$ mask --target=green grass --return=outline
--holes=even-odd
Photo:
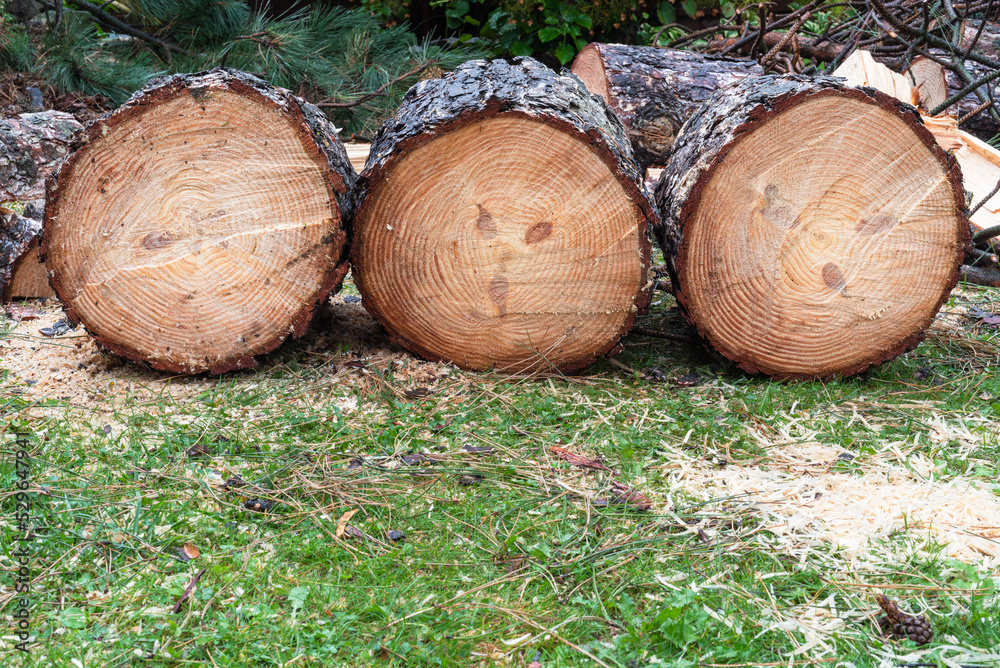
[[[31,656],[16,653],[9,633],[0,642],[3,666],[337,666],[603,665],[621,667],[741,664],[893,666],[905,663],[991,665],[1000,664],[997,558],[960,560],[916,529],[880,537],[860,561],[833,544],[798,544],[781,539],[765,515],[741,500],[678,488],[674,461],[750,466],[767,461],[781,443],[818,442],[856,455],[835,463],[838,472],[857,477],[896,448],[931,463],[938,481],[961,478],[995,493],[1000,467],[1000,341],[995,330],[959,317],[957,330],[936,329],[918,350],[859,377],[830,382],[778,383],[727,370],[693,347],[632,335],[615,363],[601,361],[581,377],[526,380],[471,373],[342,342],[318,351],[314,334],[273,354],[258,371],[229,374],[186,395],[169,392],[175,381],[148,374],[150,392],[112,397],[88,409],[32,395],[16,380],[5,378],[0,404],[4,422],[0,490],[13,489],[13,432],[32,432],[35,538]],[[879,590],[930,618],[936,637],[925,647],[882,639],[873,620]],[[950,309],[973,303],[988,310],[1000,307],[997,292],[969,289],[953,296]],[[0,497],[3,569],[9,568],[14,500]],[[614,502],[613,482],[629,486],[653,501],[649,511]],[[610,471],[578,468],[554,455],[552,445],[603,461]],[[643,324],[669,330],[680,326],[666,297]],[[0,581],[0,615],[13,612],[10,571]],[[246,509],[245,500],[275,500],[267,514]],[[699,373],[701,385],[679,388],[674,378]],[[196,545],[201,555],[186,563],[177,550]],[[666,383],[644,380],[653,366],[664,372]],[[172,609],[203,570],[177,615]],[[399,543],[387,539],[389,529],[406,533]]]

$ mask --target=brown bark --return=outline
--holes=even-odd
[[[825,378],[861,372],[916,346],[955,283],[969,237],[960,170],[921,123],[915,109],[871,88],[847,88],[840,79],[768,76],[749,79],[719,93],[687,122],[654,193],[663,218],[656,237],[676,270],[676,296],[683,313],[710,347],[748,372],[784,378]]]
[[[352,274],[367,309],[385,326],[393,340],[424,358],[446,360],[464,368],[508,372],[577,371],[599,356],[613,353],[638,311],[648,306],[652,284],[648,277],[650,250],[646,232],[654,216],[620,121],[574,77],[558,75],[534,60],[525,58],[512,65],[502,61],[470,61],[443,79],[424,80],[410,89],[397,113],[377,133],[358,185]]]
[[[601,96],[624,123],[638,163],[643,168],[665,164],[675,137],[685,121],[713,92],[751,75],[764,73],[759,65],[751,61],[705,56],[690,52],[671,49],[594,43],[584,48],[573,62],[572,70],[584,83],[591,92]]]
[[[255,365],[254,356],[271,351],[288,337],[302,335],[317,305],[339,286],[347,270],[347,237],[351,208],[349,194],[356,176],[334,129],[318,109],[245,73],[221,69],[197,74],[176,75],[150,83],[119,109],[91,125],[49,184],[42,246],[52,283],[72,322],[82,322],[97,341],[115,353],[176,373],[222,372]]]

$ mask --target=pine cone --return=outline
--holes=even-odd
[[[921,615],[915,616],[902,612],[894,601],[883,595],[879,594],[876,600],[886,615],[877,620],[883,635],[895,639],[909,639],[920,645],[928,643],[934,635],[929,622],[925,616]]]
[[[919,645],[923,645],[929,642],[934,635],[929,622],[924,615],[915,616],[911,615],[906,615],[902,622],[902,627],[907,637]]]

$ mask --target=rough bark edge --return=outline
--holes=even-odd
[[[38,238],[41,233],[42,226],[40,221],[11,213],[9,225],[4,219],[0,219],[0,303],[8,303],[11,299],[10,291],[14,277],[23,261],[31,255],[32,245]]]
[[[715,81],[717,90],[727,87],[749,76],[763,75],[763,69],[753,60],[707,55],[682,50],[595,42],[587,45],[577,56],[578,60],[586,51],[596,53],[604,79],[608,105],[623,122],[637,162],[642,169],[662,165],[671,155],[671,147],[653,146],[647,133],[665,118],[668,122],[676,139],[684,123],[701,105],[706,98],[691,99],[689,91],[705,88],[694,75],[696,70],[704,82]],[[640,79],[649,79],[644,96],[637,96]],[[623,107],[622,102],[636,103],[631,109]]]
[[[762,79],[768,79],[782,90],[775,96],[760,97],[752,113],[732,131],[732,137],[700,164],[689,156],[697,154],[701,136],[713,133],[715,127],[701,128],[704,113],[727,93],[715,95],[682,127],[670,164],[691,161],[692,167],[675,175],[665,170],[655,188],[654,200],[661,209],[660,225],[654,228],[654,233],[666,259],[680,312],[709,351],[718,354],[747,373],[770,376],[776,380],[827,380],[854,375],[880,365],[916,348],[924,339],[928,328],[958,282],[965,251],[971,242],[961,169],[954,157],[943,150],[922,122],[917,109],[873,88],[848,86],[839,77],[763,76],[734,86],[730,91],[737,91]],[[930,150],[948,174],[959,219],[959,245],[953,262],[951,278],[946,284],[930,316],[921,323],[913,333],[879,356],[846,368],[822,374],[801,374],[769,371],[733,357],[716,345],[709,333],[690,316],[687,298],[678,278],[682,273],[685,244],[682,230],[697,208],[700,192],[721,162],[740,141],[771,118],[812,96],[846,96],[896,112],[898,116]]]
[[[74,137],[81,131],[83,126],[69,113],[52,110],[26,113],[0,121],[0,151],[5,151],[8,162],[6,174],[13,177],[14,183],[4,181],[0,187],[0,202],[35,200],[44,196],[46,176],[55,170],[69,151]],[[10,185],[21,185],[25,187],[9,189]],[[49,151],[59,154],[55,157],[49,157]]]
[[[346,151],[333,126],[319,109],[281,88],[273,86],[250,74],[226,68],[157,78],[132,95],[123,105],[87,125],[73,143],[65,160],[46,180],[46,202],[39,256],[44,261],[48,251],[57,204],[60,197],[59,183],[69,178],[85,146],[104,135],[106,130],[143,113],[146,107],[173,99],[187,93],[196,99],[209,88],[227,89],[284,112],[306,151],[329,175],[328,187],[331,199],[337,204],[340,230],[329,243],[340,243],[323,282],[313,295],[304,300],[302,309],[293,317],[287,334],[255,345],[243,354],[233,356],[217,364],[206,364],[193,369],[166,362],[151,362],[133,347],[90,333],[95,342],[115,354],[153,369],[187,375],[206,373],[217,375],[233,370],[251,368],[257,365],[255,357],[272,352],[289,338],[298,338],[304,333],[319,304],[340,288],[348,270],[353,202],[351,195],[357,176],[347,156]],[[49,282],[63,306],[67,318],[73,325],[84,323],[68,301],[65,288],[53,271],[49,269]]]
[[[615,355],[623,350],[621,340],[631,328],[636,316],[647,312],[652,298],[650,229],[654,229],[658,218],[647,193],[622,123],[599,96],[590,93],[580,79],[571,73],[556,74],[537,61],[527,57],[515,59],[515,66],[501,60],[488,61],[482,60],[468,61],[444,78],[424,80],[410,88],[396,114],[382,125],[374,138],[365,167],[358,179],[355,191],[354,216],[360,220],[371,192],[404,154],[438,137],[475,122],[499,116],[518,117],[546,123],[583,141],[612,173],[621,175],[619,182],[641,213],[638,228],[641,259],[647,279],[633,299],[634,307],[609,345],[592,357],[556,368],[558,372],[570,374],[582,371],[601,357]],[[493,80],[483,77],[490,68],[515,72],[518,68],[526,75],[539,70],[550,72],[556,82],[564,86],[578,86],[583,98],[595,106],[594,115],[607,121],[607,126],[596,126],[583,123],[581,118],[547,102],[551,98],[546,90],[535,99],[528,95],[531,91],[512,84],[507,91],[492,88]],[[390,341],[424,359],[437,362],[444,361],[418,344],[392,332],[384,315],[367,300],[362,300],[363,307],[385,328]],[[424,101],[448,102],[436,117],[409,110]],[[364,295],[363,279],[356,274],[353,279],[360,292]],[[412,125],[403,124],[403,117],[413,115],[419,122]],[[355,259],[356,244],[351,246],[352,265]]]

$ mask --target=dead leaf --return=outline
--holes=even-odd
[[[413,453],[402,457],[402,461],[406,464],[410,466],[416,466],[424,462],[427,458],[426,456],[420,453]]]
[[[648,511],[652,506],[652,501],[637,491],[623,484],[616,482],[612,482],[612,494],[607,498],[597,498],[592,501],[593,505],[599,507],[606,507],[613,504],[625,505],[639,511]]]
[[[591,459],[575,454],[564,448],[556,446],[551,446],[550,451],[558,458],[567,461],[573,465],[586,468],[609,471],[609,468],[597,460]]]
[[[344,534],[349,521],[358,511],[360,509],[354,509],[344,513],[340,518],[338,522],[335,534],[337,538],[341,538]]]
[[[655,367],[651,367],[643,370],[643,378],[649,382],[665,382],[667,379],[666,374],[660,369]]]
[[[349,524],[344,527],[343,536],[348,538],[367,539],[368,537],[363,531],[356,527]]]
[[[253,498],[245,501],[243,505],[246,509],[258,512],[266,513],[274,507],[275,503],[273,500]]]
[[[179,550],[188,560],[197,559],[200,555],[200,551],[198,547],[191,543],[185,543],[183,547]]]
[[[428,388],[424,387],[419,387],[414,389],[404,391],[405,396],[412,398],[420,398],[430,396],[432,393]]]
[[[204,456],[208,456],[212,454],[211,448],[203,443],[197,443],[186,451],[187,456],[191,458],[195,458]]]

